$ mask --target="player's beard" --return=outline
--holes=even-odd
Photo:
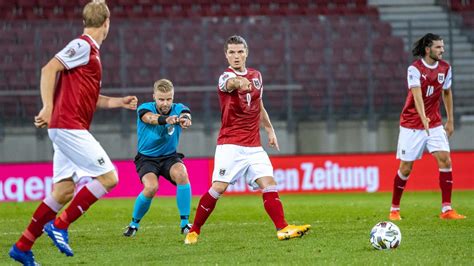
[[[430,51],[429,57],[435,61],[438,61],[442,59],[442,52],[438,57],[435,53],[431,52]]]
[[[170,112],[170,108],[168,107],[159,107],[159,112],[164,115],[166,115]]]

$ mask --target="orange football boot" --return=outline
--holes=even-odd
[[[459,214],[453,209],[440,214],[439,216],[441,220],[442,219],[450,220],[465,219],[466,217],[466,216]]]
[[[389,220],[393,221],[397,221],[402,220],[401,216],[400,215],[400,211],[398,210],[394,210],[396,211],[390,211],[389,218]]]
[[[196,244],[198,240],[199,234],[198,234],[195,232],[191,232],[186,235],[184,243],[188,245],[195,244]]]
[[[302,226],[294,225],[289,225],[282,229],[278,231],[277,232],[277,238],[280,240],[287,240],[292,238],[301,237],[311,228],[311,225],[305,224],[307,225],[300,225]]]

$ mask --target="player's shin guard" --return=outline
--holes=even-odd
[[[285,222],[283,207],[278,194],[276,186],[269,186],[264,189],[262,194],[264,207],[268,215],[269,215],[278,231],[279,230],[284,228],[288,225],[286,221]]]
[[[191,206],[191,187],[189,183],[187,184],[178,184],[177,186],[176,199],[178,209],[180,216],[181,221],[180,224],[180,228],[182,228],[186,226],[189,222],[189,218]]]
[[[196,211],[196,215],[191,229],[190,232],[195,232],[200,235],[200,230],[214,209],[216,205],[217,201],[221,194],[210,188],[208,192],[203,195],[200,200]]]
[[[442,204],[443,212],[450,210],[451,210],[451,199],[453,182],[452,173],[451,169],[439,169],[439,184],[442,194]]]
[[[89,209],[89,207],[97,201],[101,197],[107,193],[107,191],[103,185],[97,180],[94,180],[90,182],[79,191],[70,204],[62,214],[55,220],[54,225],[57,228],[65,230],[69,227],[70,224],[76,220]]]
[[[398,171],[396,176],[395,176],[393,188],[392,200],[392,204],[391,211],[399,210],[400,203],[402,195],[406,185],[408,178],[408,176],[404,176],[400,171]]]
[[[49,221],[55,218],[57,213],[63,206],[54,200],[51,196],[46,197],[33,214],[31,222],[25,230],[20,238],[16,243],[17,248],[22,251],[26,251],[30,250],[36,239],[42,234],[44,225]]]

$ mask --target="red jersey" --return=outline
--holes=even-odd
[[[89,129],[97,103],[101,86],[101,80],[102,70],[99,51],[99,45],[88,35],[83,35],[78,38],[73,40],[62,50],[55,56],[65,67],[66,69],[60,73],[58,81],[55,89],[53,109],[52,117],[48,128],[79,129]]]
[[[260,124],[261,102],[263,89],[262,82],[262,78],[260,72],[254,69],[247,68],[245,72],[239,72],[229,67],[219,78],[218,92],[221,110],[221,127],[217,141],[217,145],[226,144],[233,144],[241,146],[254,147],[261,146],[260,133]],[[226,91],[226,84],[229,79],[237,76],[244,77],[250,81],[252,88],[250,92],[242,92],[235,90],[230,93]]]
[[[442,92],[443,89],[448,89],[451,87],[452,79],[452,74],[450,65],[446,62],[441,60],[432,65],[428,65],[423,59],[417,59],[408,69],[408,76],[407,76],[409,92],[400,118],[400,125],[406,128],[417,129],[424,129],[418,112],[416,111],[414,99],[411,88],[420,87],[424,104],[426,116],[430,119],[429,127],[432,128],[442,125],[442,121],[440,111],[440,104]]]

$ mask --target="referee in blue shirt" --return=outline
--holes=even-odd
[[[174,88],[172,82],[166,79],[162,79],[155,82],[153,96],[154,102],[143,103],[137,110],[137,148],[138,152],[135,158],[136,169],[144,188],[136,199],[132,216],[132,220],[123,234],[128,237],[134,236],[138,230],[140,221],[149,209],[151,202],[159,187],[158,177],[162,176],[177,187],[176,199],[181,221],[180,220],[181,233],[187,233],[190,228],[189,220],[191,197],[191,189],[187,171],[182,159],[184,155],[176,152],[182,128],[186,129],[192,125],[192,120],[190,109],[186,106],[180,103],[173,103],[174,93]]]

